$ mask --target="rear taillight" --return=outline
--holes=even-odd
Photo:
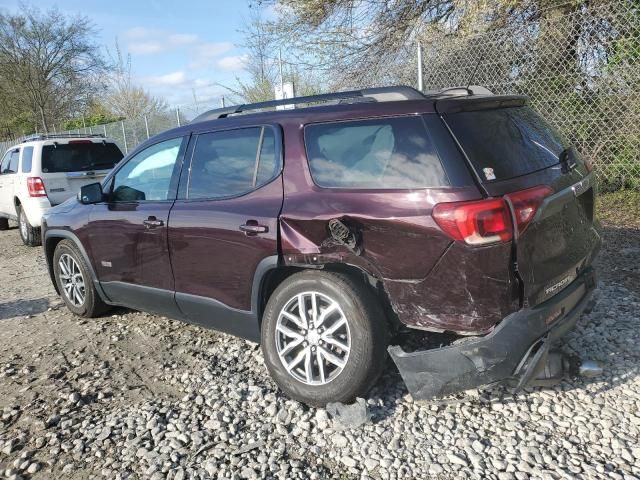
[[[505,195],[512,203],[519,234],[522,234],[533,218],[538,210],[544,199],[553,193],[553,190],[547,186],[542,185]]]
[[[496,198],[479,201],[446,203],[437,204],[434,208],[432,214],[435,221],[445,233],[455,240],[462,240],[471,245],[481,245],[503,241],[509,241],[512,237],[512,225],[508,208],[505,201],[501,198]]]
[[[47,195],[43,181],[40,177],[28,177],[27,180],[28,192],[31,197],[42,197]]]
[[[513,227],[510,210],[505,198],[491,198],[485,200],[465,202],[442,203],[435,205],[432,214],[435,221],[446,234],[455,240],[462,240],[471,245],[483,245],[498,242],[507,242],[513,238]],[[521,234],[533,219],[543,200],[553,192],[549,186],[538,186],[526,190],[510,193],[504,196],[512,203],[519,234]]]

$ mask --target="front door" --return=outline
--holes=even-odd
[[[278,217],[283,203],[280,151],[280,130],[272,126],[254,127],[206,133],[194,136],[189,170],[181,179],[180,192],[169,218],[169,244],[175,281],[176,301],[188,320],[253,340],[257,339],[257,315],[252,306],[252,288],[255,273],[262,261],[275,261],[278,251]]]
[[[19,149],[17,148],[7,152],[0,163],[0,214],[5,217],[10,216],[15,217],[16,211],[14,204],[14,188],[15,172],[17,174],[19,157]]]
[[[183,149],[187,140],[180,137],[160,142],[146,148],[127,160],[107,183],[108,193],[106,202],[94,205],[89,217],[88,234],[90,247],[98,278],[106,295],[115,303],[132,308],[180,317],[173,298],[174,285],[167,245],[167,228],[169,213],[175,199]]]

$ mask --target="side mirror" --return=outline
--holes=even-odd
[[[104,201],[104,196],[101,183],[93,183],[86,185],[82,186],[78,197],[79,201],[83,204],[93,204],[98,203]]]

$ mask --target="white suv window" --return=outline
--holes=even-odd
[[[18,169],[19,157],[19,150],[17,149],[7,153],[3,159],[0,168],[0,174],[7,174],[16,173]]]

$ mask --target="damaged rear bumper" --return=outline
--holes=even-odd
[[[507,382],[516,383],[518,388],[531,384],[545,369],[550,345],[573,328],[590,299],[595,288],[595,274],[591,268],[584,272],[569,286],[547,301],[532,308],[523,309],[508,316],[490,333],[482,337],[470,338],[463,344],[407,353],[399,346],[390,346],[388,350],[413,398],[419,400],[451,394],[484,385]]]

